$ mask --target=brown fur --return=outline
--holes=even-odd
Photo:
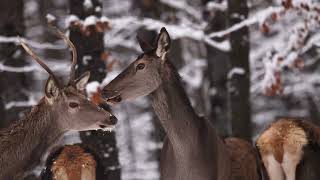
[[[248,142],[244,140],[238,138],[232,137],[225,139],[225,143],[231,159],[231,163],[232,179],[237,180],[255,180],[259,179],[259,175],[257,161],[257,155],[255,150],[252,145]]]
[[[81,179],[81,175],[82,171],[84,168],[89,169],[95,169],[96,167],[96,162],[91,154],[85,152],[85,150],[78,145],[69,145],[65,146],[60,154],[57,159],[53,163],[53,165],[51,169],[53,174],[53,179],[54,179],[58,180],[57,175],[58,174],[62,172],[65,173],[68,178],[68,180],[77,180]]]
[[[273,156],[279,165],[273,164],[274,165],[269,164],[271,169],[273,165],[273,172],[278,169],[284,173],[288,176],[288,172],[292,176],[292,172],[296,174],[301,174],[304,172],[297,173],[299,170],[294,169],[302,163],[306,164],[303,166],[315,166],[310,164],[311,163],[309,155],[314,154],[311,156],[316,156],[319,151],[320,133],[320,128],[308,121],[295,118],[280,118],[279,120],[271,124],[260,136],[257,140],[256,144],[258,148],[260,154],[263,160],[267,161],[263,163],[267,170],[268,168],[268,164],[267,159]],[[284,159],[286,154],[287,157],[286,162]],[[301,169],[300,167],[301,171],[305,171],[307,169]],[[275,168],[277,165],[280,168]],[[273,175],[270,173],[269,177]],[[305,176],[304,178],[309,179]]]
[[[280,163],[282,163],[284,151],[286,150],[292,153],[297,148],[308,144],[308,132],[312,129],[309,124],[309,123],[291,119],[279,119],[279,120],[271,124],[269,128],[264,131],[260,136],[257,141],[257,146],[261,155],[273,154],[276,160]]]

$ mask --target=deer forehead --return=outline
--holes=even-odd
[[[65,96],[76,96],[85,97],[85,96],[84,92],[82,92],[78,90],[74,87],[73,86],[69,86],[65,88],[64,88],[63,92]]]

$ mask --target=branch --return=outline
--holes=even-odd
[[[270,7],[253,15],[249,18],[237,24],[236,24],[225,30],[211,33],[208,36],[211,38],[218,37],[222,37],[240,29],[244,27],[253,25],[262,22],[273,13],[277,13],[282,11],[285,9],[282,7]]]
[[[35,41],[24,39],[26,38],[21,38],[23,42],[25,42],[31,46],[32,47],[38,49],[46,49],[59,50],[63,50],[67,48],[65,45],[56,45],[49,43],[40,43]],[[15,43],[16,45],[20,45],[20,43],[17,37],[14,37],[0,36],[0,43]]]

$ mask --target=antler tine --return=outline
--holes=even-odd
[[[49,67],[45,64],[41,58],[37,56],[33,50],[25,43],[22,41],[20,37],[18,37],[18,39],[20,43],[24,49],[33,59],[37,61],[38,64],[42,66],[43,69],[47,71],[49,75],[51,75],[55,82],[57,83],[58,87],[61,87],[59,86],[59,82],[58,80],[54,74]]]
[[[75,67],[77,63],[77,51],[75,46],[74,45],[67,36],[56,27],[54,26],[52,26],[61,38],[64,39],[64,40],[72,50],[72,63],[71,67],[70,74],[69,84],[73,84],[73,82],[75,79]]]

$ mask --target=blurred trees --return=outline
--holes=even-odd
[[[0,89],[0,116],[1,118],[0,123],[0,127],[7,127],[11,121],[18,120],[23,111],[27,108],[25,107],[19,107],[15,106],[15,102],[28,100],[28,92],[29,82],[28,77],[30,77],[30,73],[19,72],[9,71],[0,71],[0,83],[2,87]],[[13,1],[7,0],[2,0],[0,6],[0,36],[24,36],[25,31],[24,18],[24,0],[17,0]],[[0,63],[6,66],[13,67],[22,67],[29,63],[27,63],[24,56],[24,51],[20,50],[22,49],[14,43],[0,43]]]
[[[251,139],[251,116],[250,93],[250,77],[249,54],[250,45],[249,40],[249,31],[247,25],[237,31],[232,32],[230,35],[230,39],[231,49],[229,57],[230,57],[230,70],[227,76],[228,80],[228,95],[229,117],[231,121],[232,132],[232,136],[240,137],[250,141]],[[248,18],[248,10],[247,0],[237,1],[239,0],[228,0],[228,20],[229,26],[236,24]]]
[[[87,71],[90,71],[91,76],[89,81],[97,81],[101,83],[107,74],[105,61],[104,57],[105,53],[104,44],[104,31],[106,27],[99,26],[96,19],[101,18],[102,9],[102,5],[101,1],[95,0],[85,2],[84,0],[69,0],[70,15],[75,15],[80,19],[85,21],[83,25],[79,26],[75,24],[70,24],[69,31],[70,29],[70,39],[76,47],[78,54],[78,59],[76,73],[76,77]],[[118,158],[118,150],[116,145],[115,132],[105,132],[101,130],[96,131],[91,131],[81,132],[80,134],[82,142],[90,148],[92,152],[96,155],[103,166],[103,172],[97,172],[97,174],[103,174],[102,180],[115,180],[120,179],[120,166]],[[101,105],[104,109],[111,110],[105,105]]]

